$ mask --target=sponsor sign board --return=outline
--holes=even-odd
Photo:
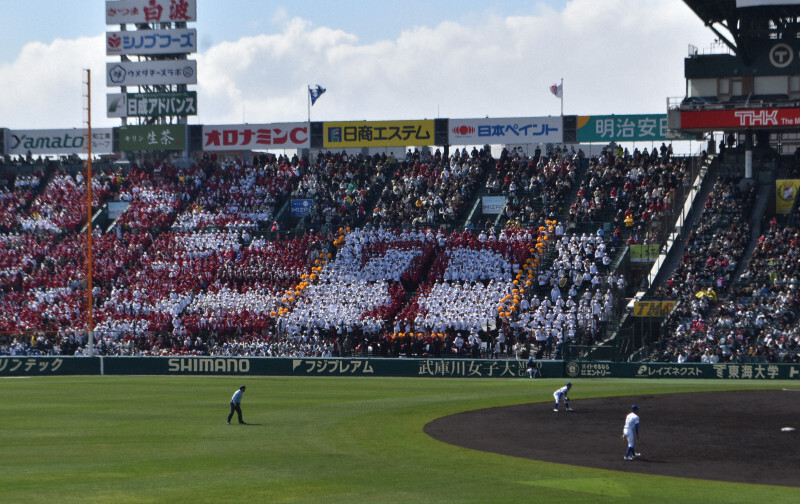
[[[181,54],[197,52],[197,33],[195,28],[190,29],[152,30],[121,31],[106,32],[106,55],[148,55]]]
[[[660,245],[656,244],[642,245],[644,244],[634,244],[629,246],[630,254],[630,262],[654,262],[659,257],[660,251]]]
[[[506,205],[506,196],[482,196],[482,214],[486,215],[489,214],[497,215],[502,213]]]
[[[407,121],[369,121],[327,122],[323,123],[323,148],[372,147],[386,147],[425,146],[434,145],[434,120],[409,120]]]
[[[721,110],[693,111],[681,111],[681,129],[687,129],[750,128],[766,127],[773,128],[791,127],[795,128],[800,125],[800,108],[794,107],[786,107],[788,108]]]
[[[185,116],[197,114],[197,94],[194,90],[185,92],[157,93],[115,93],[107,95],[107,117],[146,117],[169,116]]]
[[[563,138],[562,118],[558,117],[533,117],[482,119],[449,119],[448,141],[450,145],[521,144],[556,143],[561,143]]]
[[[794,205],[800,185],[800,179],[778,179],[776,182],[776,213],[783,214],[789,214],[791,211]]]
[[[297,123],[248,124],[234,125],[203,125],[203,150],[209,151],[222,150],[244,150],[289,149],[308,148],[310,143],[309,123]]]
[[[676,301],[636,301],[634,304],[633,317],[659,317],[668,316],[672,311],[676,305]]]
[[[165,151],[184,150],[186,143],[186,125],[176,124],[171,125],[153,125],[125,126],[121,127],[119,132],[120,150],[124,152],[131,151]]]
[[[291,217],[304,217],[308,212],[313,204],[314,200],[310,199],[291,199]]]
[[[107,73],[107,86],[167,85],[197,84],[197,66],[195,60],[160,60],[158,61],[128,62],[123,61],[117,62],[110,62],[106,63]]]
[[[87,152],[86,129],[49,129],[45,130],[9,130],[7,138],[7,155],[26,155],[29,151],[32,155],[51,154],[75,154]],[[112,153],[112,128],[92,128],[92,154],[105,154]]]
[[[108,218],[113,221],[120,217],[130,205],[130,202],[125,201],[121,201],[117,202],[112,201],[112,202],[107,203]]]
[[[667,119],[666,114],[637,114],[635,115],[612,115],[590,116],[578,116],[577,125],[577,139],[579,143],[593,143],[663,141],[668,139],[667,134]]]
[[[106,24],[147,23],[170,22],[185,22],[197,20],[196,7],[197,0],[122,0],[120,1],[106,1]]]

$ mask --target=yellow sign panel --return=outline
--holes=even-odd
[[[638,317],[660,317],[669,315],[676,303],[675,301],[636,301],[634,304],[633,316]]]
[[[357,147],[370,147],[425,146],[434,145],[434,120],[411,120],[409,121],[367,121],[327,122],[323,123],[324,137],[323,144],[325,148],[333,149]]]
[[[800,180],[794,179],[780,179],[776,181],[776,213],[783,214],[787,214],[791,212],[800,184]]]

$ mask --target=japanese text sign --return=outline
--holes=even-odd
[[[577,129],[577,138],[580,143],[598,142],[602,143],[619,142],[630,142],[663,141],[667,139],[667,121],[666,114],[644,114],[642,115],[614,115],[592,116],[578,116]]]
[[[183,54],[197,52],[197,31],[193,29],[149,30],[123,31],[106,32],[106,55],[121,55],[126,54],[141,55]]]
[[[186,143],[186,125],[174,124],[172,125],[153,125],[131,126],[121,127],[119,132],[120,138],[120,150],[124,152],[131,151],[167,151],[184,150]]]
[[[325,148],[368,147],[383,147],[426,146],[433,145],[434,137],[434,120],[410,120],[408,121],[361,121],[339,122],[325,122],[323,126],[323,144]]]
[[[203,125],[203,150],[209,151],[222,150],[256,150],[309,148],[309,123],[274,123],[270,124],[213,125]]]
[[[450,119],[448,137],[450,145],[520,144],[559,143],[563,141],[562,117],[534,117],[483,119]]]
[[[172,22],[188,22],[197,20],[196,5],[196,0],[123,0],[119,1],[106,1],[106,24],[147,23]]]

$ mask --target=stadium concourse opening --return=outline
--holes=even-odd
[[[634,396],[588,399],[572,398],[573,412],[554,412],[550,401],[464,412],[438,419],[425,426],[425,432],[440,441],[473,449],[550,462],[638,473],[767,485],[800,486],[797,470],[800,465],[800,433],[781,429],[800,424],[800,390],[761,390]],[[627,445],[620,438],[625,416],[633,403],[639,404],[641,421],[637,451],[643,455],[632,461],[622,460]],[[526,435],[520,437],[518,429],[497,426],[524,426]]]

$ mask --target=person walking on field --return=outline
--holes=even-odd
[[[638,412],[639,408],[636,404],[632,405],[630,413],[626,416],[622,438],[627,441],[628,447],[625,455],[624,460],[629,461],[634,460],[635,457],[641,456],[641,454],[635,451],[635,442],[639,437],[639,419]]]
[[[242,397],[243,393],[245,392],[246,386],[242,385],[238,390],[236,390],[231,399],[230,406],[230,412],[227,418],[227,424],[230,424],[233,416],[234,412],[236,412],[238,416],[238,420],[239,424],[246,424],[243,420],[241,407]]]

